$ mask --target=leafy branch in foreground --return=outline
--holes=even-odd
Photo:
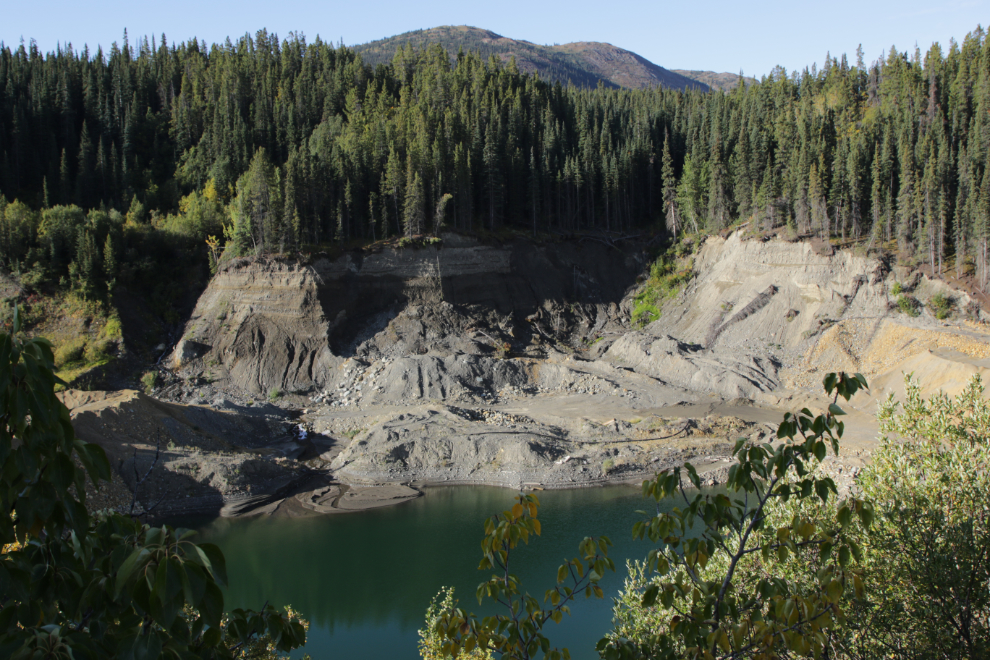
[[[448,652],[444,653],[444,645],[447,641],[446,630],[442,625],[438,634],[438,623],[443,616],[454,609],[457,602],[454,598],[454,587],[444,587],[434,598],[426,612],[424,628],[418,631],[420,639],[418,645],[420,656],[423,660],[447,660],[452,657],[449,652],[451,645],[447,645]],[[469,651],[461,649],[458,657],[467,660],[493,660],[492,651],[476,647]]]
[[[106,512],[91,516],[85,506],[87,475],[95,484],[110,478],[110,467],[102,448],[76,439],[67,409],[56,396],[52,345],[43,338],[26,339],[20,332],[20,316],[15,307],[12,333],[0,333],[0,544],[4,551],[0,556],[0,656],[16,660],[32,658],[131,658],[138,660],[162,658],[241,658],[264,637],[279,651],[289,651],[305,643],[304,623],[267,605],[259,612],[235,610],[224,617],[222,587],[227,583],[223,555],[215,545],[192,543],[190,530],[148,526],[131,517]]]
[[[587,537],[579,543],[579,556],[567,561],[558,568],[556,586],[546,591],[543,605],[534,597],[522,591],[519,579],[510,572],[512,552],[521,542],[528,543],[530,537],[542,533],[538,515],[539,501],[536,495],[520,493],[511,509],[490,518],[485,522],[485,536],[482,542],[483,557],[479,570],[495,570],[490,579],[480,584],[477,590],[479,605],[486,596],[503,607],[508,613],[481,618],[455,607],[448,599],[445,611],[432,616],[432,633],[443,640],[440,646],[440,657],[457,657],[462,654],[498,652],[504,658],[515,660],[528,660],[541,652],[551,660],[569,659],[571,655],[567,649],[551,648],[549,639],[543,634],[543,628],[551,620],[558,624],[570,610],[569,605],[582,591],[586,597],[604,598],[603,590],[598,585],[606,569],[614,571],[614,562],[608,556],[608,549],[612,544],[607,537]]]
[[[814,416],[809,409],[785,416],[777,431],[778,445],[749,446],[741,439],[734,448],[736,463],[730,468],[726,485],[729,494],[688,494],[679,468],[668,470],[643,485],[644,498],[680,497],[682,505],[635,524],[633,534],[659,544],[640,567],[642,592],[638,608],[651,615],[640,619],[640,625],[599,641],[598,649],[604,658],[780,658],[792,654],[821,657],[834,630],[844,622],[850,597],[859,598],[865,593],[861,569],[853,565],[863,557],[854,533],[854,517],[867,527],[874,517],[871,504],[851,497],[837,505],[834,516],[825,517],[799,505],[817,496],[824,505],[837,490],[831,478],[817,476],[813,468],[827,455],[829,444],[836,454],[844,428],[838,396],[846,400],[868,384],[861,375],[829,374],[823,384],[832,399],[825,414]],[[807,567],[810,556],[817,567],[810,579],[797,578],[787,564]],[[684,465],[690,484],[700,489],[701,481],[693,465]],[[791,516],[781,516],[780,507],[791,499]]]

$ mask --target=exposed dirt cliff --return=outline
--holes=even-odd
[[[439,358],[457,355],[487,356],[505,352],[504,343],[527,342],[534,334],[562,332],[567,322],[560,317],[585,316],[589,325],[622,318],[615,301],[620,301],[644,266],[643,256],[592,242],[539,245],[521,240],[504,246],[485,246],[471,239],[448,235],[442,246],[350,252],[336,259],[318,258],[307,264],[260,260],[235,260],[218,273],[200,299],[171,360],[181,374],[223,381],[243,390],[266,395],[273,390],[302,393],[334,383],[336,369],[348,358],[376,359],[426,355]],[[574,309],[557,309],[566,302]]]
[[[648,261],[640,245],[593,240],[489,245],[450,234],[440,246],[374,249],[303,262],[236,260],[219,272],[203,295],[172,357],[176,376],[155,394],[182,404],[181,414],[143,397],[110,406],[116,411],[140,404],[163,429],[182,416],[186,435],[170,446],[165,468],[225,506],[225,512],[329,512],[403,500],[422,483],[471,483],[523,487],[568,487],[636,479],[689,459],[718,479],[735,438],[770,442],[783,410],[823,404],[820,381],[827,370],[863,371],[876,386],[853,401],[843,457],[828,460],[834,475],[846,486],[872,447],[876,432],[870,416],[883,390],[898,391],[905,370],[912,370],[925,388],[954,387],[990,367],[985,315],[968,295],[920,275],[888,268],[885,262],[818,242],[752,238],[740,234],[709,238],[695,250],[689,283],[663,305],[658,319],[643,328],[631,327],[631,310],[645,282]],[[188,421],[211,409],[221,430],[232,412],[268,426],[213,432],[208,424]],[[122,437],[121,475],[134,446],[148,455],[149,443]],[[83,405],[76,412],[78,427],[96,429]],[[221,459],[206,458],[209,442],[223,442]],[[113,417],[102,403],[102,424]]]

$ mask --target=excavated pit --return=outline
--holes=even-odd
[[[271,431],[256,443],[315,481],[298,493],[273,477],[261,493],[242,493],[237,479],[221,473],[224,513],[324,513],[404,500],[428,483],[492,484],[515,488],[584,486],[639,479],[690,459],[716,482],[724,472],[734,440],[771,441],[782,411],[823,405],[819,381],[828,370],[862,371],[881,389],[896,389],[903,370],[913,369],[930,389],[985,370],[987,338],[982,311],[967,326],[962,310],[973,311],[975,302],[935,281],[913,277],[914,293],[922,302],[936,292],[951,293],[959,310],[954,320],[940,321],[925,309],[916,319],[900,315],[890,293],[895,280],[907,280],[877,259],[796,242],[746,238],[740,233],[706,239],[693,257],[693,278],[647,327],[631,328],[629,319],[650,260],[638,245],[576,240],[540,244],[523,240],[487,246],[472,238],[445,235],[442,247],[378,248],[304,262],[236,259],[219,272],[202,296],[171,359],[176,378],[157,395],[183,405],[231,406],[241,411],[278,410],[300,419],[278,423],[321,439],[318,445],[276,439]],[[828,461],[834,477],[846,486],[874,443],[877,390],[853,400],[843,456]],[[184,455],[165,468],[188,477],[195,461]],[[242,459],[241,473],[265,469]]]
[[[645,266],[644,255],[591,242],[539,245],[521,240],[504,246],[485,246],[470,238],[448,235],[442,247],[390,248],[348,253],[336,259],[316,258],[309,265],[272,260],[235,260],[218,273],[200,299],[172,356],[172,365],[182,374],[222,381],[249,393],[266,394],[272,391],[302,393],[334,383],[335,372],[347,358],[394,359],[410,356],[496,355],[502,358],[510,346],[536,337],[561,338],[575,316],[602,326],[622,323],[627,315],[617,306]]]

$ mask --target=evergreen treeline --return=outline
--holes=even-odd
[[[790,225],[797,231],[896,246],[902,258],[927,263],[936,271],[974,272],[986,287],[990,222],[990,45],[980,27],[960,43],[911,54],[895,52],[870,66],[829,57],[823,68],[792,74],[778,68],[760,82],[729,92],[563,88],[470,53],[451,58],[439,47],[398,52],[390,65],[366,66],[352,50],[294,36],[282,41],[265,31],[207,49],[204,43],[141,42],[94,53],[66,48],[44,55],[34,46],[0,47],[0,193],[35,208],[58,205],[127,210],[159,229],[201,238],[224,229],[234,252],[287,251],[298,246],[435,231],[440,222],[461,230],[496,229],[508,225],[540,231],[603,230],[625,232],[663,219],[670,231],[715,231],[743,217],[769,228]],[[23,262],[34,239],[9,240],[14,229],[6,218],[1,230],[4,263]]]

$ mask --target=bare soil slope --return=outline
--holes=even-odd
[[[984,313],[965,295],[919,275],[892,272],[883,261],[817,243],[748,237],[738,233],[707,239],[693,256],[693,278],[646,328],[630,327],[631,309],[648,261],[638,245],[593,240],[538,244],[522,240],[496,246],[449,234],[440,248],[369,250],[304,264],[254,260],[237,260],[216,276],[204,293],[172,357],[175,373],[158,395],[183,405],[165,404],[132,392],[73,404],[78,426],[87,437],[115,437],[124,480],[135,446],[148,463],[155,433],[171,434],[165,468],[184,477],[191,497],[212,498],[232,514],[279,511],[297,515],[399,502],[427,483],[495,484],[510,487],[570,487],[638,479],[690,459],[718,481],[737,437],[770,442],[783,410],[824,406],[819,381],[828,370],[862,371],[874,388],[853,401],[844,453],[827,468],[847,486],[877,438],[871,415],[886,390],[901,392],[904,371],[913,371],[925,388],[956,390],[990,365]],[[901,314],[891,295],[895,281],[904,282],[921,304],[939,292],[953,296],[955,317],[939,321],[924,304],[916,318]],[[282,409],[301,415],[294,431]],[[255,403],[270,394],[277,405]]]

